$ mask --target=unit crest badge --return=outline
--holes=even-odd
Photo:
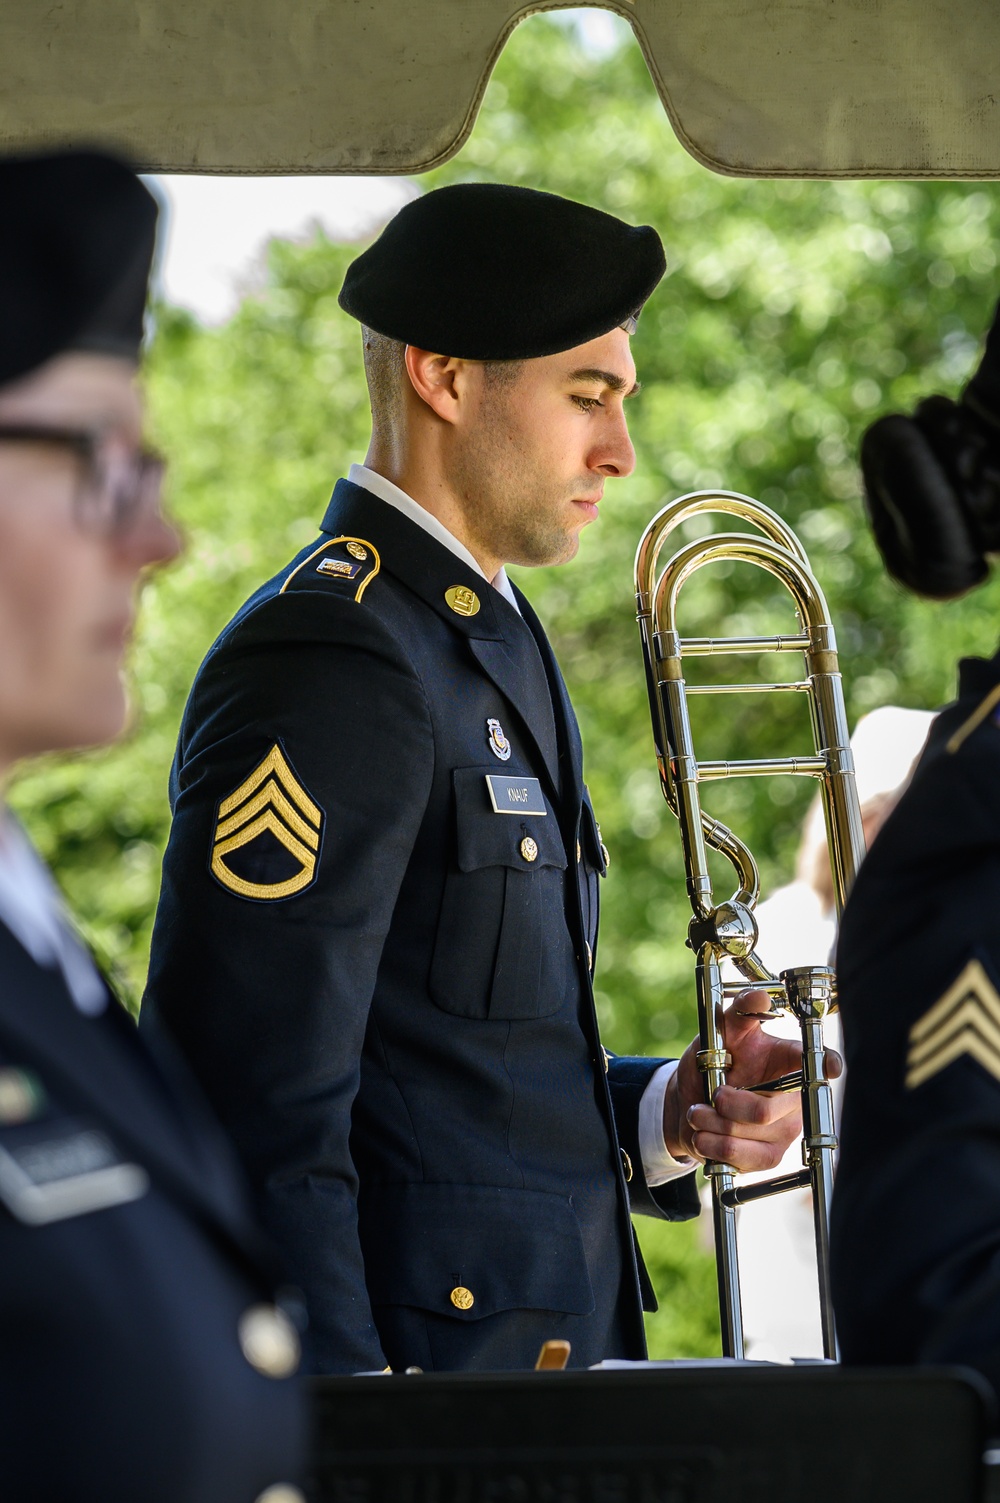
[[[210,870],[219,883],[234,894],[249,899],[271,901],[288,897],[307,888],[315,880],[325,816],[294,773],[277,742],[241,785],[219,803],[212,840]]]
[[[499,760],[506,761],[510,758],[512,748],[498,719],[491,717],[486,720],[486,727],[488,742],[490,749]]]

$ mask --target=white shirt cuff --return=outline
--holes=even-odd
[[[675,1159],[666,1148],[663,1130],[664,1103],[666,1090],[678,1067],[678,1060],[663,1063],[652,1075],[640,1100],[638,1119],[638,1136],[645,1180],[648,1188],[655,1188],[694,1171],[699,1163],[694,1159]]]

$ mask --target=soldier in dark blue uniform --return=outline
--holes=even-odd
[[[880,832],[861,870],[844,916],[837,953],[847,1064],[839,1169],[834,1199],[832,1265],[838,1327],[844,1358],[855,1363],[961,1362],[978,1368],[1000,1389],[1000,671],[1000,657],[961,662],[957,700],[937,718],[910,787]],[[995,323],[982,365],[957,403],[941,395],[921,403],[914,415],[881,418],[866,435],[861,453],[870,515],[888,567],[899,581],[920,594],[947,599],[981,582],[1000,539],[1000,334]]]
[[[0,801],[0,1495],[12,1503],[292,1503],[303,1437],[302,1400],[290,1378],[297,1364],[298,1330],[275,1302],[275,1264],[252,1220],[230,1153],[179,1060],[146,1047],[76,936],[50,876],[13,817]],[[113,740],[126,718],[121,673],[140,571],[175,555],[178,541],[159,511],[159,462],[141,447],[141,408],[134,381],[156,220],[155,203],[128,168],[100,155],[0,159],[0,781],[24,758],[40,752]]]
[[[310,1359],[316,1370],[529,1368],[546,1338],[569,1339],[574,1364],[643,1355],[642,1305],[653,1301],[632,1234],[629,1211],[680,1220],[698,1211],[691,1169],[700,1155],[768,1167],[798,1130],[794,1103],[728,1090],[707,1107],[691,1050],[682,1063],[609,1057],[598,1039],[591,983],[597,940],[598,892],[608,861],[583,779],[579,732],[555,658],[528,600],[508,582],[503,565],[554,563],[571,557],[608,480],[634,465],[622,404],[635,386],[628,334],[665,267],[658,235],[580,205],[526,189],[469,185],[438,190],[406,207],[350,269],[340,303],[362,323],[374,422],[368,461],[337,484],[317,538],[248,601],[208,653],[184,714],[170,791],[174,813],[141,1026],[170,1026],[239,1147],[266,1219],[308,1301]],[[763,1037],[752,1020],[732,1021],[735,1085],[794,1065],[796,1048]]]

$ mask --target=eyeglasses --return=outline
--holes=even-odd
[[[58,446],[73,451],[81,461],[82,475],[74,496],[75,517],[80,528],[88,534],[109,538],[121,538],[130,532],[141,516],[159,513],[165,463],[163,457],[149,450],[135,448],[116,432],[78,430],[50,426],[25,424],[11,425],[0,423],[0,443],[20,443]]]

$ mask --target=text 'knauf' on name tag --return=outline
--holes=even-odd
[[[491,774],[485,776],[493,811],[500,814],[516,814],[547,815],[539,780],[535,778],[522,778]]]

